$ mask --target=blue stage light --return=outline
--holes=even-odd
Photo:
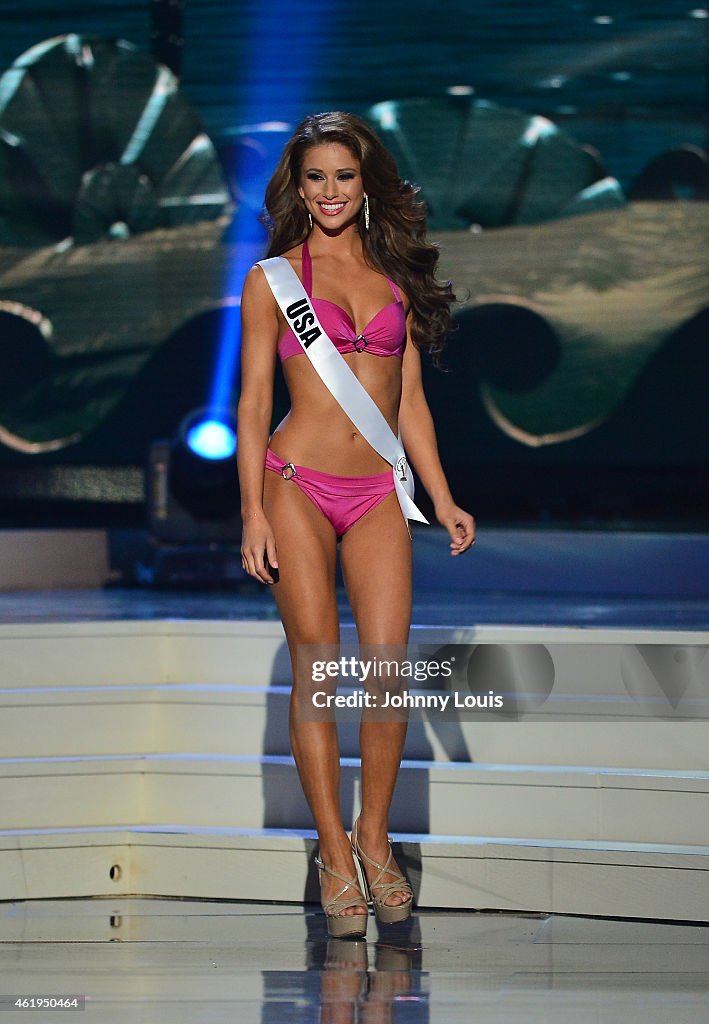
[[[154,442],[150,447],[147,480],[153,562],[145,567],[144,581],[158,586],[211,587],[244,582],[247,577],[241,566],[239,543],[241,533],[240,500],[236,462],[237,434],[233,409],[208,407],[195,408],[183,418],[173,438]]]
[[[169,444],[167,485],[172,495],[179,503],[198,523],[222,523],[235,517],[239,506],[239,494],[235,454],[237,445],[236,418],[229,408],[202,407],[192,411],[183,419],[176,436]]]
[[[235,63],[235,87],[242,112],[241,125],[224,135],[220,148],[237,206],[223,239],[231,248],[224,289],[226,298],[221,339],[208,401],[211,406],[227,406],[238,397],[240,386],[239,368],[241,340],[239,299],[249,268],[264,255],[267,233],[258,220],[266,187],[293,126],[314,103],[327,66],[323,57],[330,39],[334,17],[339,11],[333,0],[318,0],[298,8],[297,27],[297,63],[293,63],[293,37],[281,30],[293,17],[293,5],[286,0],[273,0],[269,4],[250,4],[249,42],[244,50],[247,60]]]
[[[210,460],[221,460],[231,458],[236,450],[236,433],[232,426],[217,419],[205,419],[191,427],[186,433],[186,442],[191,451],[202,458]]]

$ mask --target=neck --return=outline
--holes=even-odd
[[[315,223],[307,240],[309,251],[314,254],[321,255],[325,254],[341,258],[354,257],[361,257],[363,248],[362,240],[355,222],[336,231],[328,231]]]

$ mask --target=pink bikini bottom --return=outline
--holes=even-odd
[[[359,520],[395,490],[392,471],[374,475],[351,477],[330,474],[284,462],[269,448],[266,454],[266,468],[281,475],[287,480],[292,480],[308,497],[332,525],[339,539]]]

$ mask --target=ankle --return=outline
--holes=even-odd
[[[388,831],[386,819],[376,818],[372,818],[368,819],[365,815],[360,815],[357,824],[356,836],[364,844],[368,843],[380,846],[386,845],[388,840]]]
[[[318,855],[325,864],[329,866],[336,866],[337,863],[347,863],[352,859],[351,848],[347,835],[343,831],[341,836],[337,836],[319,839],[318,844]]]

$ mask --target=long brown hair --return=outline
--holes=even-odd
[[[359,161],[364,189],[369,198],[370,227],[365,231],[363,210],[359,213],[358,224],[366,262],[374,269],[392,279],[407,295],[411,304],[411,337],[417,348],[433,353],[435,362],[453,325],[450,308],[455,299],[450,282],[442,283],[436,280],[435,272],[439,256],[438,249],[426,240],[426,213],[424,203],[417,199],[418,187],[401,180],[394,159],[371,128],[358,117],[343,111],[311,114],[299,124],[286,146],[266,190],[265,211],[260,219],[269,230],[268,257],[280,255],[305,240],[310,231],[306,208],[298,192],[301,170],[306,150],[317,145],[335,143],[345,146]]]

